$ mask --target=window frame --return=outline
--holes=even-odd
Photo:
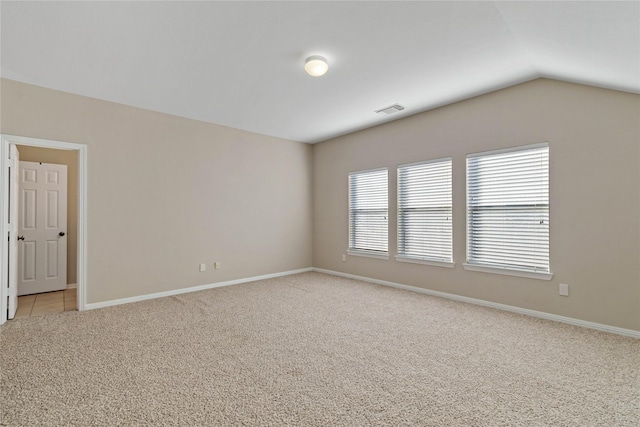
[[[382,167],[373,169],[355,171],[348,174],[348,245],[347,254],[354,256],[366,257],[385,260],[389,259],[389,167]],[[385,238],[386,250],[384,251],[373,249],[355,248],[352,238],[355,234],[354,227],[355,226],[352,205],[352,177],[354,176],[374,173],[377,172],[385,172],[386,176],[385,182],[386,186],[384,199],[386,204],[386,209]]]
[[[395,257],[396,261],[429,265],[434,266],[452,268],[455,266],[454,260],[453,241],[453,158],[451,156],[441,158],[403,164],[397,165],[397,222],[396,226],[397,230],[397,254]],[[403,206],[402,199],[407,190],[402,187],[403,181],[401,178],[402,170],[411,168],[444,163],[449,163],[448,176],[444,177],[438,177],[438,179],[449,179],[449,204],[442,207],[449,212],[450,229],[449,240],[449,247],[451,255],[450,259],[445,259],[434,256],[406,253],[406,246],[401,250],[403,240],[403,236],[410,232],[403,220],[403,211],[407,209],[416,209]],[[423,193],[422,189],[417,192]]]
[[[549,165],[550,151],[548,142],[533,144],[503,149],[468,154],[466,158],[466,261],[463,265],[464,270],[507,275],[544,280],[551,280],[553,276],[551,268],[551,256],[550,244],[551,230],[549,224],[547,224],[547,234],[546,238],[548,243],[547,254],[547,271],[537,270],[535,268],[527,269],[522,269],[511,266],[503,266],[494,264],[470,261],[470,255],[472,248],[471,240],[472,232],[470,199],[471,195],[469,189],[470,185],[469,160],[474,158],[485,157],[503,154],[512,153],[543,148],[547,148],[547,173],[546,177],[547,183],[547,200],[545,205],[550,218],[550,169]],[[523,204],[517,206],[525,206],[532,207],[537,205]]]

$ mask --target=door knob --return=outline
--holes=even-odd
[[[65,235],[65,232],[59,232],[59,236],[61,236],[61,237]]]
[[[25,238],[24,236],[23,236],[18,236],[17,240],[23,240],[24,242]]]

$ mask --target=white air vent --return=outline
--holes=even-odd
[[[388,107],[378,110],[374,111],[377,112],[375,113],[388,115],[404,110],[404,107],[398,104],[395,104]]]

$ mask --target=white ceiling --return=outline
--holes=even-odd
[[[640,94],[640,1],[617,2],[324,2],[1,2],[1,76],[8,79],[293,140],[313,143],[539,77],[547,77]],[[304,59],[314,53],[326,56],[331,66],[325,77],[313,78],[303,72]],[[379,116],[373,111],[396,103],[406,109],[391,116]]]

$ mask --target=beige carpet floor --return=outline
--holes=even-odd
[[[557,426],[640,426],[640,340],[614,335],[318,273],[307,273],[86,312],[69,312],[11,321],[0,328],[1,426],[131,426],[136,425],[183,426]]]

